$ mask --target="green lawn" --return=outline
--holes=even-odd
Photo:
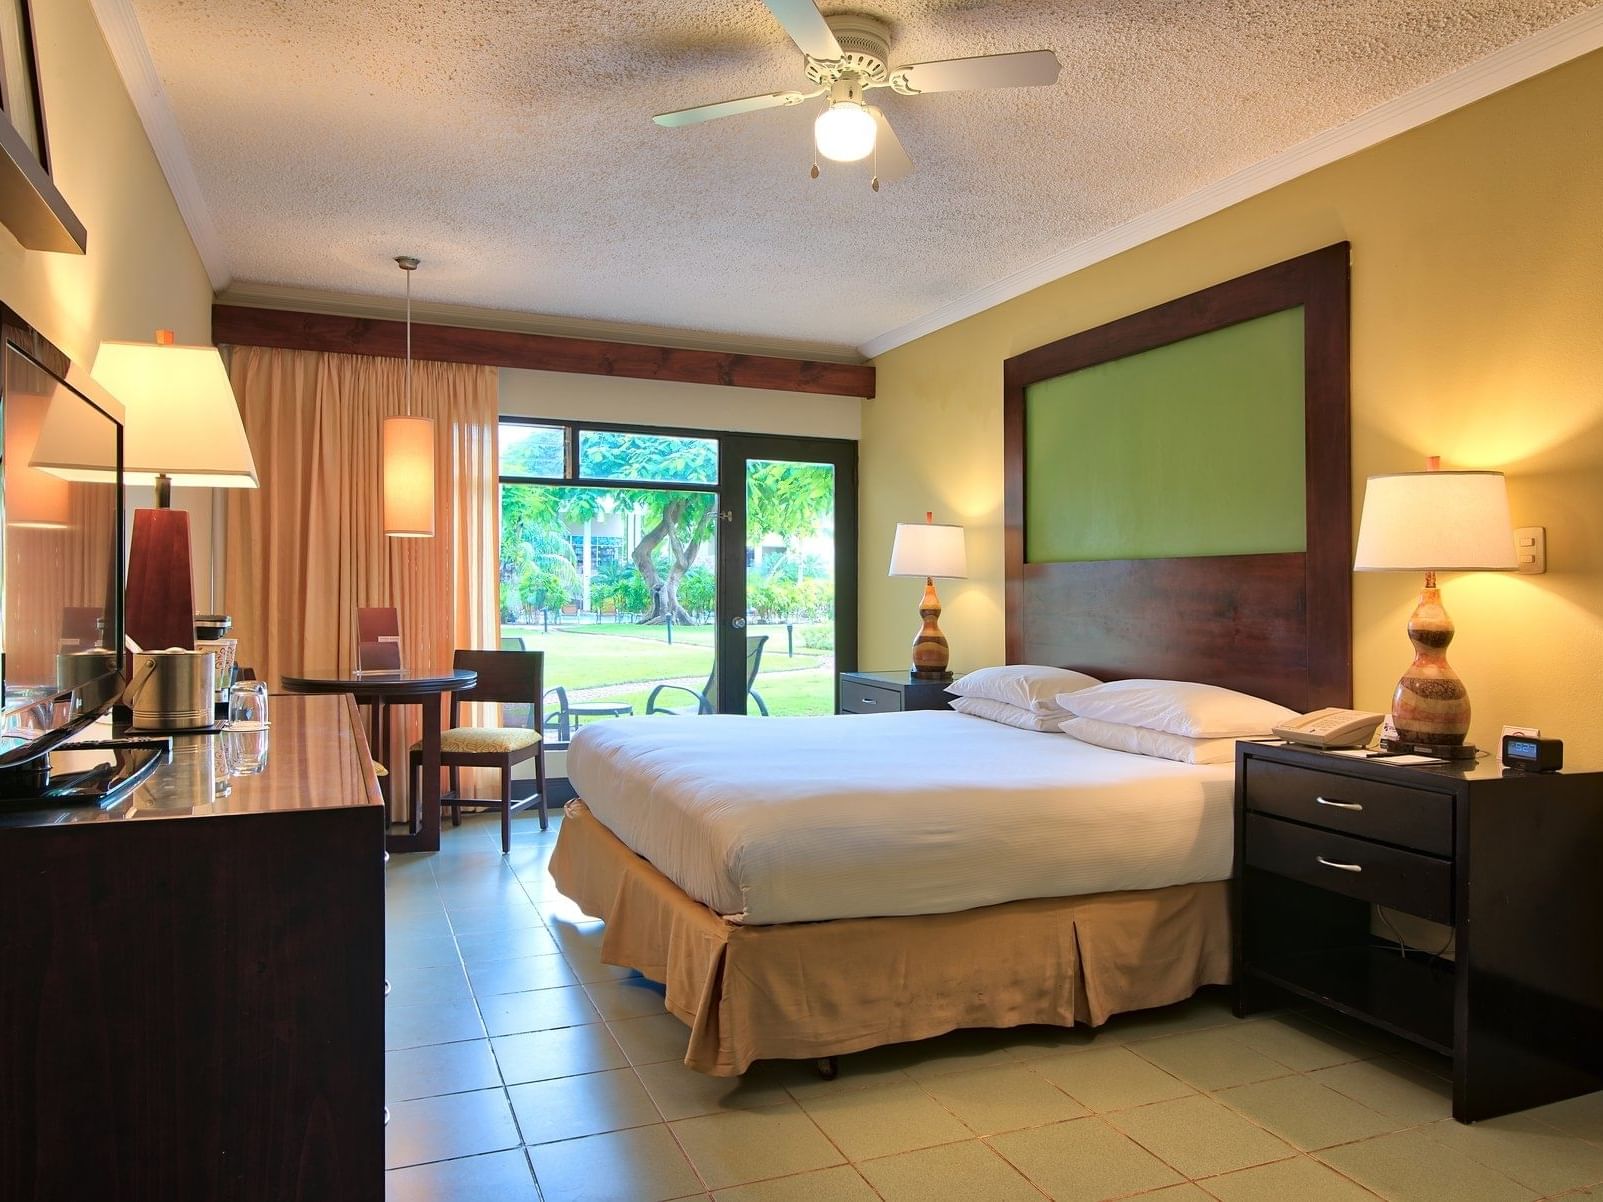
[[[523,638],[526,649],[545,651],[545,687],[564,686],[571,701],[614,701],[633,705],[635,714],[645,714],[648,696],[657,683],[685,684],[699,691],[705,687],[712,662],[711,627],[675,627],[673,645],[667,645],[665,628],[611,623],[564,623],[543,631],[538,627],[507,625],[502,635]],[[793,658],[785,655],[784,627],[753,626],[752,632],[778,634],[767,644],[755,687],[775,717],[833,713],[835,679],[831,652],[799,648]],[[695,704],[691,695],[677,691],[666,693],[663,702],[677,706]]]

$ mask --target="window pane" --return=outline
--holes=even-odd
[[[561,427],[504,422],[499,425],[499,472],[504,476],[565,478],[565,430]]]
[[[716,706],[716,690],[712,687],[717,523],[713,494],[680,490],[508,483],[501,486],[500,618],[503,649],[543,651],[545,695],[539,721],[551,746],[563,746],[582,725],[626,716],[660,712],[695,713]]]
[[[836,698],[835,631],[835,468],[829,464],[754,459],[746,461],[747,527],[746,531],[747,651],[761,651],[750,663],[752,673],[746,712],[786,716],[832,714]]]
[[[715,439],[683,437],[620,431],[580,430],[577,473],[581,478],[715,484],[718,478],[718,447]]]

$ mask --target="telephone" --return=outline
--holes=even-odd
[[[1272,728],[1272,733],[1290,742],[1321,748],[1361,747],[1366,745],[1385,716],[1381,714],[1336,708],[1323,708],[1289,720]]]

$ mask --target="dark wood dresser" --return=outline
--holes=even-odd
[[[1603,772],[1505,773],[1493,759],[1468,767],[1407,767],[1298,748],[1240,743],[1237,750],[1234,980],[1238,1016],[1294,998],[1312,1000],[1453,1058],[1453,1115],[1465,1123],[1603,1089]],[[1391,913],[1417,916],[1443,925],[1442,945],[1401,955]]]
[[[217,796],[213,736],[178,736],[171,762],[110,809],[0,815],[0,1197],[14,1202],[95,1198],[96,1202],[356,1202],[383,1197],[383,813],[356,710],[348,698],[276,696],[265,772],[228,780],[229,795]]]
[[[878,672],[852,671],[839,673],[839,713],[855,714],[950,708],[951,697],[945,690],[950,681],[924,681],[912,679],[908,670],[896,672]]]

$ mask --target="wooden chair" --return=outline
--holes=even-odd
[[[440,801],[451,806],[453,826],[460,826],[460,807],[465,804],[500,808],[503,855],[510,850],[510,819],[513,811],[538,801],[541,830],[548,829],[547,789],[542,728],[543,651],[475,651],[459,650],[454,653],[453,667],[478,673],[477,685],[452,693],[448,728],[441,735],[441,762],[450,772],[449,790]],[[503,704],[503,720],[510,716],[510,707],[516,706],[530,714],[530,726],[460,727],[460,707],[465,701]],[[501,786],[499,800],[461,797],[460,770],[470,766],[499,769]],[[513,766],[532,758],[536,761],[537,794],[514,802],[511,795]],[[411,746],[410,777],[415,792],[421,785],[421,742]]]
[[[709,674],[707,683],[700,692],[685,686],[663,684],[656,686],[647,697],[647,714],[666,713],[678,715],[711,714],[716,712],[715,692],[717,667],[716,662]],[[768,716],[766,705],[753,686],[759,670],[764,646],[770,635],[748,635],[746,657],[746,691],[756,703],[761,716]],[[666,690],[681,691],[696,699],[697,704],[672,706],[658,703],[658,697]]]
[[[358,673],[400,672],[403,668],[398,612],[396,607],[358,607],[356,614],[357,648],[355,667]],[[391,762],[392,707],[376,700],[369,703],[368,733],[375,772],[380,780],[381,793],[388,807],[391,798],[387,765]]]

